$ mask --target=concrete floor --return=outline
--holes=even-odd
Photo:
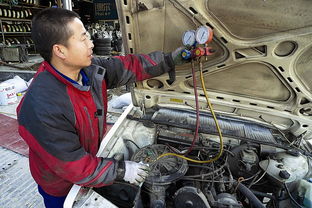
[[[0,208],[44,208],[42,197],[37,190],[37,185],[30,174],[28,158],[25,154],[20,154],[15,151],[0,146],[0,195]],[[27,81],[34,76],[35,71],[31,70],[22,70],[7,66],[0,66],[0,82],[13,78],[16,74]],[[0,106],[0,114],[16,119],[16,108],[22,96],[18,96],[18,102],[14,104],[4,106]],[[42,61],[42,57],[38,56],[30,56],[29,63],[23,63],[11,64],[21,67],[26,67],[26,68]],[[5,141],[8,138],[1,138],[2,135],[4,137],[8,135],[1,132],[8,132],[12,131],[12,135],[18,137],[17,129],[7,129],[8,125],[1,125],[0,127],[0,138]],[[26,145],[19,145],[24,149]],[[27,153],[27,150],[23,151]]]
[[[41,195],[37,191],[37,185],[33,179],[30,173],[28,161],[27,157],[5,148],[0,147],[0,194],[0,208],[44,208],[43,201]],[[0,113],[10,117],[16,119],[16,108],[18,103],[5,106],[0,106]],[[0,127],[0,131],[1,133],[1,128],[5,128],[3,127],[4,126]],[[14,128],[12,131],[16,131]]]
[[[41,196],[37,190],[37,185],[31,176],[29,168],[28,157],[26,156],[0,146],[0,194],[0,208],[44,208],[43,200]],[[0,106],[0,114],[16,119],[16,107],[23,96],[18,96],[18,103],[4,106]],[[111,99],[108,104],[108,111],[109,113],[107,117],[109,123],[113,124],[117,120],[119,116],[123,111],[122,109],[112,109],[110,102],[115,99]],[[3,124],[0,128],[0,139],[1,137],[1,131],[7,130]],[[17,131],[17,129],[12,129],[12,131]],[[113,90],[112,94],[116,93]],[[116,97],[113,94],[112,98]]]
[[[22,151],[12,151],[12,149],[0,145],[0,208],[44,208],[43,200],[37,190],[37,186],[30,173],[28,159],[27,154],[23,154]],[[0,82],[10,79],[17,75],[26,81],[28,81],[32,78],[36,71],[34,70],[25,70],[17,69],[13,67],[3,66],[0,65]],[[3,106],[0,105],[0,114],[16,119],[16,109],[22,96],[18,96],[18,102],[14,104]],[[123,111],[122,109],[113,109],[109,101],[108,106],[108,113],[107,120],[109,124],[113,124],[118,118]],[[16,64],[17,66],[26,67],[34,65],[34,63],[40,63],[43,59],[39,56],[31,56],[29,62]],[[8,138],[3,132],[8,132],[8,125],[3,125],[9,121],[4,120],[2,115],[2,124],[0,127],[0,139],[3,139],[8,142]],[[120,88],[108,92],[110,101],[116,95],[124,94],[124,88]],[[15,127],[12,131],[18,137]],[[25,148],[24,144],[23,148]]]

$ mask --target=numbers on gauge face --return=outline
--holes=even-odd
[[[196,40],[199,44],[203,44],[207,43],[210,38],[211,34],[211,30],[208,30],[210,29],[206,26],[200,26],[196,31]]]
[[[194,45],[196,40],[195,39],[195,31],[193,30],[189,30],[187,31],[183,34],[182,39],[183,45],[188,46],[192,46]]]

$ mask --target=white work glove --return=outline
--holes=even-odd
[[[148,176],[149,168],[148,166],[142,163],[139,163],[131,161],[124,161],[125,163],[125,174],[123,180],[135,185],[140,185],[146,178]]]

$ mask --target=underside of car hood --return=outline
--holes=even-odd
[[[214,36],[213,40],[209,45],[215,52],[203,60],[204,82],[215,111],[220,114],[252,120],[290,132],[294,135],[310,139],[312,126],[312,98],[311,94],[312,84],[312,61],[311,57],[312,53],[311,41],[312,37],[312,2],[303,0],[294,1],[286,0],[269,1],[263,0],[254,1],[240,0],[235,1],[217,0],[125,0],[116,1],[123,35],[124,46],[127,53],[147,53],[157,50],[169,52],[182,45],[181,37],[186,30],[193,30],[202,25],[212,27]],[[168,81],[168,74],[163,76],[137,83],[133,95],[134,104],[146,109],[158,106],[195,109],[192,67],[189,63],[176,67],[176,80],[172,83]],[[205,112],[208,108],[200,82],[198,63],[195,63],[197,86],[200,105],[200,109]]]

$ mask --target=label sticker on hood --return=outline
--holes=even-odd
[[[170,98],[170,101],[173,102],[179,103],[183,103],[185,102],[181,99],[174,98]]]

